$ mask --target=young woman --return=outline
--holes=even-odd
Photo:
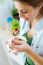
[[[24,41],[19,40],[15,39],[14,40],[14,44],[12,44],[14,48],[15,49],[20,52],[24,52],[30,57],[31,57],[36,64],[37,65],[43,65],[43,0],[15,0],[15,5],[18,10],[20,18],[21,17],[23,17],[29,21],[30,21],[31,25],[31,29],[29,33],[28,32],[28,36],[33,36],[33,38],[31,46],[30,46]]]

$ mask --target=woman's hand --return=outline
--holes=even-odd
[[[31,47],[24,41],[19,39],[15,39],[12,41],[12,45],[11,43],[10,47],[12,50],[16,50],[16,52],[24,52],[30,57],[34,60],[33,61],[40,65],[43,65],[43,57],[42,57],[35,53]]]
[[[17,38],[13,40],[11,46],[10,44],[10,48],[14,50],[15,48],[17,52],[28,52],[29,51],[29,47],[30,47],[26,42],[20,39],[17,39]]]

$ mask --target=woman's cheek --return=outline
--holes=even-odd
[[[32,16],[31,13],[29,14],[28,14],[24,17],[28,20],[30,20],[31,16]]]

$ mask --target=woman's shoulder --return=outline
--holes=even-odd
[[[43,30],[42,30],[38,33],[40,34],[39,39],[37,45],[38,48],[37,49],[38,54],[42,56],[43,56],[43,51],[42,53],[43,49]]]
[[[41,30],[41,31],[37,33],[36,37],[34,37],[32,44],[32,48],[33,48],[35,52],[42,56],[43,56],[43,51],[42,53],[43,49],[43,30]]]

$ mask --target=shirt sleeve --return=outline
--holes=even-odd
[[[40,34],[39,39],[36,46],[37,53],[42,56],[43,56],[43,31],[40,33],[38,34]]]

